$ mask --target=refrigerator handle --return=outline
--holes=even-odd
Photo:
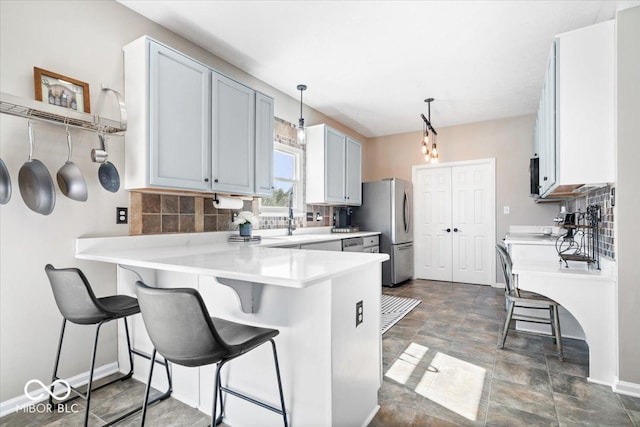
[[[408,233],[410,228],[410,211],[409,202],[406,191],[404,192],[403,209],[403,213],[404,227],[405,233]]]

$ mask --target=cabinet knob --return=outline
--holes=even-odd
[[[549,180],[547,179],[549,178],[545,176],[543,179],[545,181]]]
[[[451,231],[451,229],[449,228],[441,230],[444,231],[448,233],[452,232]]]
[[[457,228],[454,228],[453,231],[456,232],[461,232],[461,230]]]
[[[214,179],[214,182],[217,183],[218,183],[218,179]]]
[[[209,182],[209,178],[205,178],[204,181],[205,182]]]

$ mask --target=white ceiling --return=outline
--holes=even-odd
[[[614,18],[616,10],[640,3],[636,1],[331,1],[119,1],[124,5],[188,39],[272,86],[299,100],[296,84],[305,83],[309,88],[304,94],[304,103],[367,137],[379,136],[419,130],[423,127],[419,113],[428,113],[424,98],[435,97],[430,113],[435,128],[533,113],[537,108],[549,52],[554,35]]]

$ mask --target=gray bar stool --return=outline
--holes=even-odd
[[[152,360],[158,351],[166,360],[183,366],[194,367],[217,364],[214,382],[214,393],[211,423],[212,427],[221,423],[224,415],[224,403],[222,397],[222,392],[230,394],[282,415],[285,427],[288,425],[276,348],[273,338],[279,334],[279,330],[256,327],[211,317],[198,291],[190,288],[176,288],[170,289],[152,288],[139,281],[136,283],[138,299],[146,329],[154,346]],[[279,391],[281,409],[275,407],[247,396],[221,385],[220,374],[221,368],[228,362],[267,342],[271,342]],[[151,363],[141,424],[144,427],[149,392],[153,370]],[[221,412],[216,419],[218,395],[220,400]]]
[[[558,353],[559,360],[564,361],[558,309],[558,303],[542,295],[533,292],[521,291],[516,287],[512,272],[512,261],[510,256],[506,249],[500,245],[496,245],[496,249],[499,257],[505,280],[505,298],[507,302],[507,314],[502,332],[498,339],[498,348],[504,348],[511,321],[515,320],[532,323],[549,324],[551,328],[552,335],[554,335]],[[514,313],[515,308],[523,308],[537,310],[543,310],[548,312],[549,317],[547,318]]]
[[[89,378],[86,394],[71,386],[71,390],[76,396],[64,402],[80,397],[86,400],[86,407],[84,423],[87,427],[90,410],[91,392],[129,378],[133,375],[133,353],[149,359],[150,357],[131,348],[127,317],[141,312],[137,299],[129,296],[119,295],[97,298],[94,293],[86,277],[81,270],[74,268],[55,269],[51,264],[46,264],[45,270],[50,282],[56,303],[63,317],[60,335],[52,378],[52,382],[60,379],[57,375],[66,323],[67,321],[82,325],[97,325],[90,365]],[[103,324],[120,318],[124,320],[129,355],[130,369],[128,373],[98,387],[92,388],[96,353],[100,329]],[[170,396],[172,389],[170,373],[167,363],[157,362],[165,365],[169,385],[167,391],[153,400],[157,402]],[[142,409],[141,405],[104,425],[111,425],[125,418]],[[53,397],[49,396],[49,403],[53,405]]]

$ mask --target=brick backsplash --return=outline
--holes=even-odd
[[[568,212],[585,212],[587,207],[591,205],[599,205],[601,210],[601,219],[599,231],[600,237],[599,251],[600,255],[611,259],[615,259],[614,235],[614,217],[613,208],[610,204],[605,202],[609,200],[612,186],[608,186],[603,188],[591,191],[583,196],[567,202],[566,204]]]
[[[216,209],[213,205],[213,198],[190,194],[155,194],[144,192],[130,191],[130,227],[129,231],[130,235],[224,231],[232,231],[238,228],[232,224],[233,215],[236,211],[224,209]],[[332,225],[333,207],[329,206],[306,205],[306,210],[303,217],[296,217],[294,221],[296,228],[324,226]],[[279,118],[274,118],[274,140],[281,143],[299,148],[305,149],[297,145],[297,133],[296,126]],[[289,219],[285,216],[260,217],[258,229],[270,229],[287,228]],[[242,210],[253,211],[257,216],[259,212],[258,199],[245,201]],[[313,212],[313,221],[307,221],[306,212]],[[315,220],[318,216],[323,218],[319,221]]]

